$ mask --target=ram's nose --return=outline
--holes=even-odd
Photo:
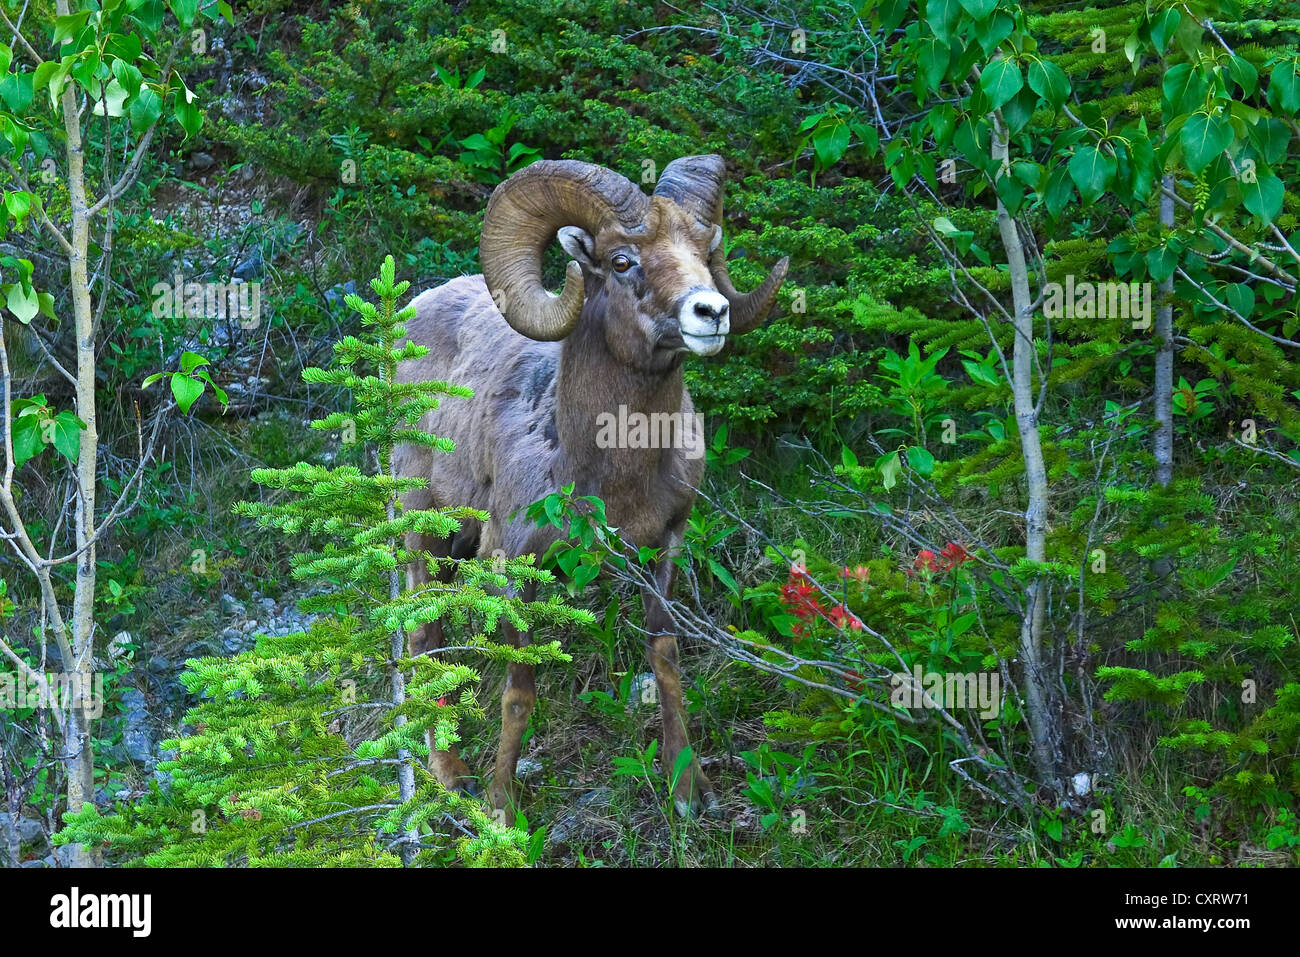
[[[691,351],[704,355],[712,355],[720,351],[730,330],[729,307],[728,300],[714,289],[701,288],[693,290],[683,299],[679,312],[679,323],[684,340]]]
[[[729,322],[727,316],[729,305],[725,298],[718,296],[714,298],[701,297],[693,303],[693,312],[699,318],[707,322],[712,322],[724,335],[729,329]],[[721,325],[727,321],[727,326]]]

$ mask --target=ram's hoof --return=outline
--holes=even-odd
[[[502,823],[513,823],[512,816],[520,806],[522,793],[522,785],[516,780],[512,778],[503,783],[495,779],[489,790],[489,803],[494,813]]]
[[[681,817],[707,817],[713,819],[720,817],[723,810],[718,797],[707,777],[697,763],[693,763],[679,781],[674,796],[674,808]]]

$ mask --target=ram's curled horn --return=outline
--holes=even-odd
[[[667,197],[701,221],[709,225],[721,224],[723,187],[725,178],[725,167],[722,158],[715,154],[682,157],[669,163],[657,180],[654,195]]]
[[[617,226],[631,233],[643,224],[649,199],[634,183],[614,172],[582,161],[536,161],[497,186],[487,205],[480,243],[480,257],[485,283],[509,324],[519,333],[535,340],[551,341],[565,338],[577,323],[585,299],[581,269],[575,261],[568,264],[563,292],[557,297],[547,292],[542,283],[542,255],[561,226],[578,226],[594,236],[606,227]]]
[[[668,197],[703,222],[721,226],[723,216],[723,189],[725,170],[722,158],[715,154],[681,157],[668,165],[659,178],[655,190],[655,195]],[[732,334],[746,333],[760,325],[770,310],[788,269],[788,256],[778,262],[761,285],[750,293],[740,293],[730,279],[722,243],[710,255],[710,270],[717,288],[728,300],[730,308],[730,330]]]
[[[718,291],[728,300],[730,307],[730,333],[742,334],[752,330],[761,324],[774,304],[776,296],[786,276],[789,264],[789,257],[783,257],[772,269],[765,280],[755,289],[748,293],[740,293],[732,283],[727,266],[723,248],[720,243],[710,256],[710,270]]]

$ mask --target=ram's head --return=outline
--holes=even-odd
[[[574,161],[542,161],[527,167],[496,188],[487,206],[480,249],[485,281],[498,307],[515,331],[536,340],[559,340],[572,333],[584,311],[603,325],[605,340],[616,359],[648,369],[672,364],[684,351],[711,356],[722,349],[727,335],[748,332],[765,320],[786,273],[789,258],[781,260],[756,290],[740,294],[729,278],[721,241],[723,162],[716,154],[681,158],[667,165],[650,197],[623,176],[595,165]],[[574,260],[567,267],[564,289],[558,297],[546,292],[541,279],[543,251],[555,235]]]

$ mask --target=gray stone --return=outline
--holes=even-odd
[[[236,265],[233,271],[233,276],[246,281],[254,279],[260,276],[265,268],[260,248],[255,247],[246,258]]]
[[[325,292],[324,297],[327,303],[332,304],[341,304],[346,295],[356,293],[356,286],[355,281],[350,280],[343,284],[335,286]]]
[[[148,727],[148,713],[146,699],[138,689],[129,688],[122,693],[125,726],[123,736],[126,753],[133,760],[145,763],[152,763],[154,743]]]
[[[155,769],[152,773],[152,777],[157,783],[161,791],[165,794],[170,793],[173,781],[173,777],[171,773],[163,770]]]
[[[636,674],[630,686],[628,706],[629,710],[645,707],[657,706],[658,700],[658,687],[655,675],[651,672]]]
[[[125,656],[128,652],[127,646],[133,642],[133,637],[129,631],[123,630],[114,635],[109,644],[107,650],[111,661],[116,662]]]
[[[236,628],[227,628],[221,632],[222,650],[228,655],[236,655],[253,646],[255,642],[249,634]]]
[[[41,859],[21,863],[21,867],[38,868],[72,867],[75,850],[71,844],[55,848],[54,854],[48,855]]]
[[[612,792],[609,787],[601,787],[588,792],[578,799],[572,810],[566,812],[555,819],[548,831],[547,844],[564,844],[578,834],[585,824],[596,818],[601,816],[600,812],[611,804]]]
[[[38,820],[20,815],[18,819],[17,827],[20,843],[26,844],[37,840],[42,837],[44,830],[42,824]],[[0,835],[7,832],[11,816],[6,812],[0,812]]]

